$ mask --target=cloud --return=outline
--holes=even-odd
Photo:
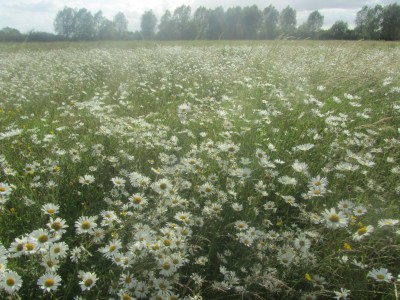
[[[32,2],[30,1],[7,1],[2,3],[1,5],[2,9],[8,11],[18,13],[18,12],[43,13],[52,12],[58,7],[53,3],[55,2],[47,1]]]

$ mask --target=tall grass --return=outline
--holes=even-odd
[[[396,299],[400,271],[399,186],[400,162],[400,68],[398,43],[275,41],[265,43],[257,42],[149,44],[111,43],[0,45],[0,204],[0,297],[28,299],[202,299]]]

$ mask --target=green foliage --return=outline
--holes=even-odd
[[[279,25],[281,32],[285,35],[291,35],[295,33],[296,26],[297,22],[296,17],[296,12],[292,7],[288,6],[282,10],[279,16]]]
[[[395,3],[385,7],[383,12],[382,29],[381,38],[387,40],[400,40],[400,5]]]
[[[331,299],[341,293],[355,299],[393,299],[399,286],[400,241],[399,198],[400,148],[399,132],[400,106],[399,48],[397,43],[290,41],[265,42],[196,42],[176,43],[133,42],[28,44],[1,44],[0,118],[0,297],[5,299],[12,293],[7,275],[21,281],[21,286],[15,284],[12,298],[31,299],[83,298],[87,299],[175,297],[181,299],[197,298],[210,299],[299,299],[312,297]],[[38,279],[49,273],[60,277],[61,285],[48,292]],[[49,263],[50,250],[57,243],[65,243],[66,254]],[[87,291],[83,280],[91,271],[94,285]],[[45,207],[50,204],[57,205],[56,213]],[[64,232],[56,234],[56,229],[64,223]],[[100,230],[83,232],[88,225]],[[44,232],[51,240],[43,243]],[[32,245],[38,250],[29,252]]]
[[[69,7],[65,7],[64,9],[58,12],[54,21],[54,28],[56,33],[66,39],[77,40],[102,40],[123,39],[127,39],[130,35],[127,31],[127,26],[128,22],[124,14],[120,12],[115,15],[113,21],[106,19],[100,10],[93,17],[92,13],[85,8],[77,9],[73,9]]]
[[[141,33],[143,37],[143,39],[148,40],[154,39],[155,37],[155,32],[157,23],[157,19],[152,10],[149,10],[144,13],[141,18]]]

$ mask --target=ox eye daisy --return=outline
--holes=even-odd
[[[172,188],[171,182],[167,179],[161,179],[151,185],[153,186],[152,187],[155,192],[159,194],[167,194]]]
[[[359,241],[370,235],[374,230],[374,227],[370,225],[366,226],[364,226],[358,229],[353,235],[353,240],[358,241]]]
[[[79,183],[83,184],[81,185],[85,185],[87,186],[93,183],[95,180],[94,176],[90,175],[84,175],[79,178]]]
[[[133,194],[132,196],[127,199],[129,200],[131,206],[136,209],[140,209],[146,206],[148,202],[146,197],[142,194]]]
[[[9,184],[1,182],[0,183],[0,196],[7,196],[11,193],[12,189]]]
[[[22,279],[20,275],[13,271],[7,271],[3,273],[5,274],[0,275],[0,287],[5,290],[8,294],[12,294],[19,291],[18,290],[22,287]]]
[[[97,216],[93,217],[92,217],[81,216],[75,223],[75,227],[77,234],[92,234],[96,228],[97,226],[96,222]]]
[[[49,222],[46,224],[51,231],[61,235],[66,232],[66,228],[68,228],[68,225],[66,225],[66,220],[59,218],[54,219],[51,217]]]
[[[378,225],[380,228],[385,227],[391,227],[397,225],[399,222],[399,220],[393,219],[382,219],[378,221]]]
[[[58,258],[62,258],[66,257],[68,249],[69,249],[68,245],[64,242],[57,242],[59,243],[54,243],[50,246],[49,253],[51,257]]]
[[[379,269],[374,269],[368,272],[368,276],[376,281],[381,282],[390,282],[393,277],[391,273],[387,271],[389,270],[385,268],[381,268]]]
[[[111,257],[115,256],[115,254],[117,254],[119,250],[120,249],[122,248],[122,244],[120,240],[114,239],[109,244],[104,247],[99,249],[100,252],[103,253],[104,256],[108,258]]]
[[[330,210],[326,209],[323,213],[323,217],[324,217],[327,228],[334,229],[345,227],[347,226],[348,222],[348,218],[341,212],[336,212],[336,208],[331,208]]]
[[[79,284],[81,288],[82,291],[90,290],[91,289],[95,286],[96,282],[98,279],[95,273],[91,272],[83,272],[81,271],[78,277],[79,277],[80,281]]]
[[[50,235],[48,231],[43,229],[39,229],[32,232],[30,235],[35,242],[39,247],[42,247],[46,245],[50,242],[54,240]]]
[[[125,184],[126,180],[120,177],[115,177],[111,179],[111,180],[114,185],[114,187],[119,188],[123,188]]]
[[[46,273],[39,278],[37,282],[38,286],[46,292],[52,292],[57,290],[60,285],[61,279],[62,278],[58,275],[52,272],[47,272],[49,273]]]
[[[42,205],[42,211],[46,214],[51,215],[55,214],[59,212],[59,205],[54,204],[50,203],[49,203]]]

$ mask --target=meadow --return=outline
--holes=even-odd
[[[116,43],[0,44],[0,299],[300,299],[398,299],[400,284],[400,44],[379,42],[270,41],[262,42]]]

